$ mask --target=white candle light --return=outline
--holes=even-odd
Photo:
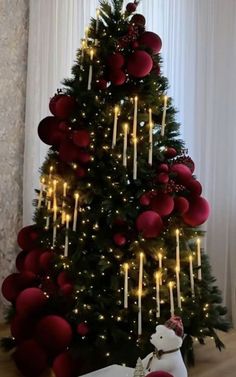
[[[127,309],[128,307],[128,275],[129,267],[128,263],[125,263],[124,266],[124,308]]]
[[[140,253],[139,268],[139,277],[138,296],[138,335],[142,335],[142,300],[143,282],[143,264],[144,256],[143,252]]]
[[[137,136],[137,124],[138,108],[138,99],[137,95],[134,99],[134,110],[133,125],[133,138],[136,138]]]
[[[84,52],[86,47],[86,43],[85,39],[82,39],[81,42],[81,53],[82,63],[84,59]]]
[[[148,161],[149,165],[152,165],[153,155],[153,128],[152,113],[152,109],[149,109],[149,148]]]
[[[166,115],[167,109],[168,97],[166,94],[164,97],[163,117],[162,118],[161,134],[161,136],[164,136],[165,132],[166,122]]]
[[[65,201],[67,194],[67,182],[64,182],[63,187],[63,195],[62,210],[62,225],[66,224],[65,223]]]
[[[49,229],[50,217],[51,204],[52,188],[49,188],[48,193],[47,209],[48,213],[46,220],[46,229]]]
[[[190,274],[190,278],[191,288],[192,296],[195,297],[195,292],[194,281],[193,266],[193,258],[191,254],[189,257],[189,264]]]
[[[180,233],[179,229],[176,229],[176,264],[179,270],[180,270],[180,246],[179,237]]]
[[[116,146],[117,132],[118,119],[119,113],[119,107],[117,106],[115,106],[114,111],[114,119],[113,130],[112,145],[112,149]]]
[[[160,285],[162,285],[162,261],[163,257],[161,253],[158,254],[159,265],[160,275],[159,279],[160,281]]]
[[[75,205],[74,210],[73,225],[73,231],[76,231],[77,223],[78,209],[78,205],[79,195],[77,192],[75,195]]]
[[[159,318],[160,318],[160,284],[161,274],[162,273],[158,272],[156,274],[156,317]]]
[[[124,124],[123,131],[124,129],[124,134],[123,151],[123,166],[126,167],[127,167],[127,146],[128,130],[128,124]]]
[[[68,255],[69,239],[68,235],[69,225],[70,219],[70,215],[66,215],[66,231],[65,240],[64,255],[66,258]]]
[[[56,196],[57,190],[57,180],[54,180],[53,183],[53,207],[57,207],[57,200]]]
[[[94,55],[94,51],[92,48],[90,51],[90,59],[91,63],[89,67],[88,83],[88,89],[90,92],[91,88],[93,73],[93,66],[92,64]]]
[[[43,177],[41,180],[41,185],[38,199],[38,203],[37,208],[40,209],[42,204],[43,197],[43,193],[45,188],[45,180]]]
[[[176,267],[176,278],[177,292],[177,296],[178,308],[181,309],[182,307],[181,300],[181,296],[180,281],[180,271],[178,267]]]
[[[54,170],[53,166],[50,166],[49,171],[49,180],[48,184],[50,184],[51,183],[53,168]]]
[[[55,247],[56,239],[57,231],[57,227],[56,223],[57,219],[57,207],[55,204],[53,207],[53,248]]]
[[[174,316],[175,309],[174,308],[174,304],[173,289],[174,284],[173,282],[169,282],[168,286],[169,285],[170,302],[170,310],[171,316]]]
[[[197,242],[197,250],[198,266],[198,279],[201,280],[202,280],[202,276],[201,263],[201,241],[198,237]]]
[[[133,138],[134,149],[133,160],[133,179],[136,180],[137,178],[137,146],[138,140],[135,136],[135,138]]]

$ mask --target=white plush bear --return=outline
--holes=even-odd
[[[187,370],[183,361],[180,349],[182,345],[182,338],[184,334],[183,328],[182,321],[180,317],[173,317],[163,325],[158,325],[156,328],[156,333],[152,335],[150,341],[155,347],[155,351],[147,356],[143,361],[143,366],[146,374],[157,371],[162,371],[167,372],[175,377],[187,377]]]

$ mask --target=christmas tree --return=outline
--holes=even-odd
[[[50,101],[49,107],[52,114],[41,121],[38,128],[39,138],[51,147],[41,170],[41,183],[35,202],[34,224],[23,228],[18,235],[18,245],[22,250],[15,261],[18,272],[6,277],[2,287],[3,296],[12,303],[8,315],[12,337],[2,341],[6,348],[15,348],[13,356],[18,367],[25,376],[37,376],[51,366],[56,376],[76,376],[115,363],[134,366],[139,356],[144,358],[152,349],[149,340],[157,323],[163,323],[174,313],[182,317],[186,334],[183,350],[191,362],[193,337],[203,343],[206,336],[214,337],[218,349],[223,346],[215,331],[229,329],[225,319],[226,309],[221,306],[221,296],[211,272],[207,257],[201,248],[203,233],[198,227],[208,219],[209,205],[201,195],[202,187],[194,175],[194,164],[180,138],[179,124],[175,120],[176,113],[171,98],[167,97],[168,82],[161,72],[161,38],[146,29],[144,16],[135,12],[139,1],[128,4],[123,13],[123,0],[101,1],[96,18],[92,19],[72,70],[73,77],[64,81],[64,86]]]

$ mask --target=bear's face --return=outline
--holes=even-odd
[[[163,325],[158,325],[156,328],[156,333],[154,333],[151,337],[150,341],[158,351],[159,350],[167,351],[179,348],[182,346],[182,339],[178,336],[175,334],[174,330],[168,328]]]

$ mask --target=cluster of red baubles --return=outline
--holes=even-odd
[[[56,94],[50,101],[49,108],[53,116],[48,116],[41,121],[38,127],[38,134],[41,140],[46,144],[55,147],[53,148],[59,152],[59,159],[63,162],[67,163],[78,162],[83,167],[81,172],[81,166],[78,172],[78,176],[84,175],[86,166],[90,161],[91,157],[88,151],[88,148],[90,144],[90,135],[87,129],[79,127],[79,125],[73,125],[73,130],[70,121],[76,111],[76,102],[73,97],[65,94]]]
[[[54,279],[50,276],[55,276],[55,271],[51,274],[54,269],[54,264],[55,254],[50,250],[39,248],[39,233],[36,226],[29,226],[22,229],[18,235],[18,244],[22,250],[18,255],[16,259],[16,267],[19,272],[14,273],[8,276],[4,281],[2,285],[2,293],[5,298],[12,303],[15,309],[15,314],[11,321],[11,334],[15,338],[16,346],[13,356],[18,368],[25,377],[38,377],[48,366],[52,367],[56,377],[74,377],[78,375],[79,365],[73,360],[68,349],[71,343],[73,336],[85,336],[89,331],[87,324],[82,322],[78,324],[76,328],[72,328],[71,324],[61,315],[50,310],[48,303],[50,299],[50,295],[57,296],[70,301],[74,291],[74,283],[65,271],[61,271]]]

